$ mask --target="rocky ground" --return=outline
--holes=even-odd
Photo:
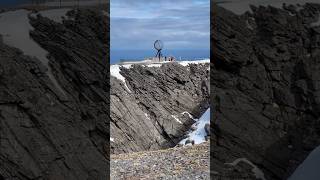
[[[111,155],[111,179],[116,180],[121,179],[125,180],[160,179],[188,179],[192,180],[201,179],[210,180],[209,163],[209,142],[201,144],[192,146],[188,146],[176,148],[172,148],[164,150],[150,151],[145,151],[127,154]]]
[[[320,28],[317,24],[320,10],[320,4],[307,4],[303,6],[286,5],[283,9],[271,7],[252,7],[252,13],[246,13],[240,16],[216,5],[212,5],[211,28],[212,59],[214,64],[211,68],[211,96],[214,107],[212,127],[214,134],[211,144],[215,145],[211,152],[212,162],[211,170],[221,174],[226,173],[223,169],[225,163],[232,162],[238,159],[246,159],[259,168],[264,174],[264,179],[273,180],[287,179],[297,166],[302,162],[309,152],[320,144],[320,92],[319,88],[320,50]],[[226,176],[219,179],[231,179]],[[250,170],[244,174],[250,174]]]

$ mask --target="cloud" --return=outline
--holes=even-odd
[[[151,49],[154,40],[159,39],[163,40],[166,49],[209,49],[210,43],[210,4],[209,0],[174,0],[176,1],[166,0],[153,1],[147,0],[111,0],[111,49]]]

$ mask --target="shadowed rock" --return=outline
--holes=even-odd
[[[213,6],[216,15],[212,17],[212,27],[211,41],[213,45],[212,54],[214,65],[211,69],[211,86],[214,109],[214,121],[221,131],[219,139],[213,136],[212,140],[220,139],[219,146],[212,142],[212,157],[213,165],[211,170],[226,174],[223,164],[239,158],[246,158],[259,167],[264,173],[266,179],[286,179],[313,148],[320,144],[320,126],[319,71],[320,65],[318,28],[309,25],[318,20],[320,5],[314,4],[307,4],[299,11],[294,8],[287,10],[261,6],[253,8],[253,13],[246,13],[240,16],[218,6]]]
[[[78,180],[99,179],[104,180],[109,177],[108,171],[109,167],[108,157],[109,147],[109,134],[108,130],[109,112],[109,100],[108,79],[106,75],[106,69],[108,53],[107,48],[109,25],[101,11],[94,9],[82,9],[73,13],[75,21],[65,21],[62,25],[47,18],[40,17],[36,18],[30,18],[30,22],[35,29],[29,35],[49,53],[50,66],[56,79],[67,94],[62,96],[49,79],[46,72],[39,60],[25,55],[17,49],[8,46],[0,42],[0,126],[0,179],[74,179]]]

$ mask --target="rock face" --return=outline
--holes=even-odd
[[[107,66],[109,34],[109,22],[106,14],[108,7],[103,10],[95,8],[73,10],[68,12],[69,18],[65,18],[62,23],[56,22],[40,15],[30,15],[29,20],[34,29],[30,33],[30,37],[44,49],[48,52],[49,67],[61,90],[48,76],[48,68],[37,58],[25,55],[18,49],[8,46],[0,39],[0,165],[0,179],[30,179],[103,180],[108,179],[110,144],[111,139],[111,153],[118,153],[165,148],[174,146],[183,136],[194,122],[192,118],[198,118],[209,106],[209,64],[192,64],[186,67],[176,63],[165,64],[161,67],[153,67],[135,66],[129,69],[123,68],[120,73],[126,78],[126,86],[119,80],[114,77],[108,78],[109,70]],[[111,122],[112,138],[109,134],[109,122]]]
[[[35,29],[29,34],[40,45],[49,52],[50,66],[54,75],[63,89],[63,92],[59,91],[48,77],[46,73],[47,69],[41,64],[39,60],[25,55],[19,50],[8,46],[0,42],[0,145],[0,179],[66,179],[70,180],[107,179],[109,166],[108,158],[109,146],[109,134],[108,130],[109,114],[109,89],[107,76],[108,72],[107,64],[109,35],[107,37],[109,25],[101,10],[93,9],[82,9],[69,13],[75,20],[65,21],[62,25],[44,17],[30,18],[30,22]]]
[[[183,66],[177,63],[166,63],[159,67],[151,67],[136,65],[130,68],[122,68],[120,72],[126,80],[125,83],[115,77],[111,76],[110,80],[111,90],[110,100],[111,121],[111,137],[113,140],[111,143],[111,153],[115,154],[146,150],[152,150],[171,147],[175,146],[183,137],[195,121],[187,114],[189,113],[195,118],[199,118],[209,107],[209,63],[197,64],[191,64],[187,66]]]
[[[212,143],[213,147],[211,154],[213,164],[212,169],[223,179],[227,179],[224,165],[239,158],[246,158],[263,171],[265,179],[286,179],[309,153],[313,149],[320,144],[320,89],[319,77],[320,61],[319,47],[320,41],[320,27],[313,24],[318,20],[320,5],[316,4],[307,4],[302,7],[286,6],[282,9],[270,7],[252,7],[253,13],[248,13],[238,16],[229,11],[218,6],[212,6],[211,32],[212,56],[214,64],[211,68],[211,87],[214,110],[213,115],[213,127],[219,127],[219,133],[213,133]]]

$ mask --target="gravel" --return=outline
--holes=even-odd
[[[163,150],[152,151],[148,151],[124,154],[115,155],[111,155],[111,180],[124,179],[132,180],[139,179],[160,179],[164,180],[169,179],[182,179],[186,180],[205,179],[210,179],[209,162],[209,141],[198,145],[181,147],[180,147]]]

